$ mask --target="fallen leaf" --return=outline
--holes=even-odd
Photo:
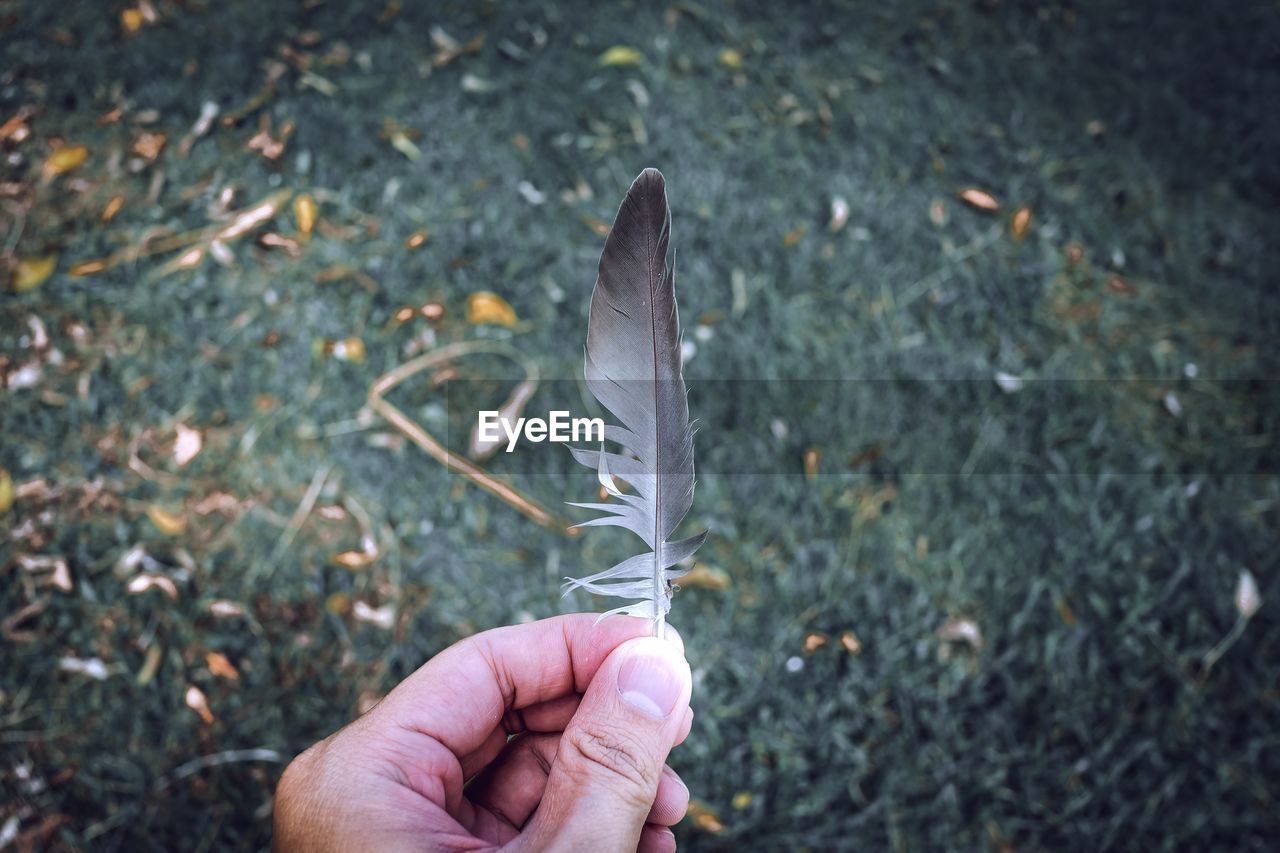
[[[7,513],[14,503],[15,499],[15,490],[11,475],[7,470],[0,468],[0,515]]]
[[[811,480],[815,479],[818,473],[821,459],[821,449],[811,447],[805,450],[803,454],[802,460],[804,472],[807,479]]]
[[[1241,618],[1248,620],[1258,611],[1262,602],[1255,578],[1249,570],[1242,570],[1239,576],[1234,598],[1236,608]]]
[[[687,813],[693,820],[696,827],[704,831],[714,834],[722,833],[725,828],[715,811],[705,804],[696,800],[690,800],[688,806]]]
[[[976,651],[981,649],[984,643],[981,631],[976,622],[970,619],[957,617],[948,620],[939,630],[938,635],[943,641],[965,643]]]
[[[90,151],[87,145],[77,144],[75,145],[65,145],[55,150],[45,161],[43,171],[46,179],[67,173],[81,166],[88,158]]]
[[[97,657],[82,659],[70,656],[59,659],[59,667],[61,671],[84,675],[96,680],[104,680],[111,674],[104,661]]]
[[[830,208],[831,208],[830,219],[828,225],[829,230],[834,233],[839,231],[844,227],[848,220],[850,211],[848,203],[843,197],[839,196],[832,197]]]
[[[803,647],[806,654],[811,654],[827,645],[828,639],[825,635],[818,633],[809,633],[804,640]]]
[[[210,613],[219,618],[231,618],[243,616],[245,611],[243,605],[236,602],[224,599],[218,599],[209,603],[208,608]]]
[[[153,680],[163,660],[163,646],[156,641],[148,647],[145,655],[143,664],[135,678],[135,684],[139,686],[145,686]]]
[[[618,45],[609,48],[600,55],[598,62],[601,66],[631,66],[640,64],[645,61],[645,55],[638,50],[628,46]]]
[[[751,803],[753,799],[751,792],[745,791],[740,791],[735,793],[731,801],[731,806],[736,810],[742,810],[748,807]]]
[[[706,564],[699,563],[688,573],[680,578],[675,582],[682,588],[690,588],[697,587],[715,590],[724,590],[730,588],[732,584],[729,574],[723,570]]]
[[[996,198],[984,190],[973,188],[966,188],[959,193],[960,199],[973,208],[986,212],[994,212],[999,210],[1000,204]]]
[[[156,527],[163,535],[174,536],[181,534],[186,529],[186,520],[182,515],[172,513],[154,504],[147,507],[147,515]]]
[[[1109,291],[1118,295],[1129,296],[1133,295],[1137,292],[1136,288],[1121,276],[1113,275],[1107,281],[1106,286]]]
[[[853,631],[846,631],[841,634],[840,642],[842,647],[849,653],[853,655],[859,655],[862,650],[862,644],[860,640]]]
[[[211,725],[215,719],[204,693],[197,687],[193,685],[188,687],[185,694],[185,704],[199,715],[202,721],[207,725]]]
[[[104,224],[110,222],[116,215],[124,205],[126,198],[124,194],[116,194],[108,201],[100,215],[99,220]]]
[[[130,595],[140,595],[152,589],[157,589],[164,593],[169,599],[175,601],[180,597],[176,585],[172,579],[166,576],[152,573],[144,573],[136,576],[129,581],[126,588]]]
[[[205,657],[206,664],[213,675],[227,680],[236,681],[240,680],[240,674],[236,668],[225,655],[219,652],[208,652]]]
[[[137,8],[130,7],[121,11],[120,16],[121,26],[127,35],[134,35],[142,26],[144,21],[142,12]]]
[[[350,337],[343,340],[334,342],[332,351],[333,357],[340,361],[355,362],[362,362],[366,355],[365,346],[361,338]]]
[[[76,264],[68,270],[68,275],[75,277],[80,277],[97,273],[105,270],[111,265],[107,259],[95,259]]]
[[[371,550],[347,551],[333,555],[332,559],[335,564],[350,571],[357,571],[367,567],[375,562],[378,556],[376,548]]]
[[[315,226],[318,214],[318,206],[313,196],[308,193],[301,193],[293,201],[293,213],[299,232],[305,238],[310,236]]]
[[[724,48],[719,52],[718,59],[721,65],[732,70],[739,70],[743,65],[743,59],[742,54],[738,50],[731,48]]]
[[[807,226],[802,223],[789,230],[783,237],[783,245],[789,248],[793,247],[799,243],[807,231]]]
[[[936,198],[931,201],[929,209],[929,217],[932,224],[936,227],[941,227],[945,225],[947,221],[947,212],[945,204],[942,200]]]
[[[1011,219],[1011,233],[1015,240],[1021,241],[1025,236],[1028,231],[1032,217],[1031,209],[1027,206],[1022,206],[1016,210]]]
[[[417,249],[424,245],[427,241],[429,234],[425,231],[418,231],[409,236],[404,243],[405,247],[411,249]]]
[[[512,327],[517,323],[518,319],[516,313],[512,307],[506,300],[494,293],[487,291],[480,291],[472,294],[468,297],[467,308],[467,320],[474,325],[491,324]]]
[[[182,424],[175,425],[177,436],[173,450],[173,457],[176,464],[180,467],[185,466],[198,455],[202,447],[202,435],[200,431],[189,428]]]
[[[13,272],[12,285],[13,290],[17,292],[27,292],[39,287],[55,270],[58,258],[57,254],[19,259]]]
[[[142,132],[135,140],[131,149],[132,153],[150,162],[156,160],[162,151],[168,138],[164,133],[148,132]]]
[[[325,602],[325,611],[336,616],[343,616],[350,612],[351,608],[351,603],[349,595],[343,592],[334,592],[327,596]]]
[[[389,604],[375,608],[362,601],[355,601],[352,610],[352,615],[358,621],[373,625],[383,629],[391,629],[394,624],[394,608]]]

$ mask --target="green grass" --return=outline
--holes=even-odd
[[[19,485],[43,477],[51,491],[19,499],[0,522],[0,618],[42,602],[0,651],[0,816],[63,847],[212,849],[266,846],[277,762],[236,762],[174,778],[186,761],[225,750],[264,748],[289,756],[354,717],[362,694],[379,695],[447,644],[476,630],[604,603],[558,597],[561,576],[604,563],[625,545],[607,532],[566,540],[450,475],[376,418],[359,420],[369,383],[421,346],[487,337],[506,340],[554,380],[580,376],[587,303],[601,242],[589,221],[609,221],[632,176],[655,164],[669,180],[682,317],[699,350],[688,366],[701,478],[689,524],[713,531],[701,558],[730,577],[729,589],[682,589],[672,609],[695,671],[695,730],[671,761],[723,829],[687,821],[676,832],[687,849],[1266,849],[1279,830],[1280,711],[1275,538],[1280,501],[1276,443],[1280,188],[1276,6],[1246,2],[1226,14],[1196,3],[1074,3],[704,4],[600,10],[536,4],[412,5],[381,23],[382,3],[160,4],[162,21],[123,39],[117,6],[4,3],[0,121],[31,105],[33,138],[7,145],[6,181],[23,183],[2,228],[14,258],[58,253],[59,271],[31,293],[0,295],[0,354],[10,371],[38,356],[48,363],[36,389],[0,391],[0,464]],[[149,230],[202,228],[225,185],[246,205],[281,187],[315,193],[326,225],[296,259],[238,240],[234,266],[158,275],[166,256],[74,278],[70,266],[140,241]],[[230,111],[250,100],[283,43],[318,58],[310,70],[337,88],[327,96],[288,63],[262,113],[297,126],[278,163],[246,150],[260,113],[202,139],[185,159],[175,149],[207,99]],[[548,505],[590,494],[592,477],[542,445],[497,457],[490,466]],[[368,513],[382,556],[355,573],[332,564],[332,554],[360,547],[358,523],[310,514],[291,540],[285,531],[311,480],[327,470],[319,506],[353,502]],[[460,450],[459,404],[418,377],[392,398]],[[1234,625],[1233,588],[1242,569],[1256,575],[1264,605],[1208,675],[1200,660]],[[468,294],[497,291],[521,318],[512,331],[465,322]],[[157,163],[131,173],[126,153],[148,109],[169,143]],[[80,170],[45,184],[39,171],[55,137],[92,147]],[[30,553],[65,557],[75,586],[69,594],[40,583],[19,561]],[[204,430],[204,451],[181,470],[169,460],[175,421]],[[431,69],[435,24],[462,42],[484,34],[480,50]],[[439,326],[393,323],[396,308],[433,300],[448,310]],[[333,594],[396,611],[390,631],[355,620]],[[127,594],[126,583],[144,569],[170,577],[179,595]],[[315,355],[317,340],[361,337],[363,363]],[[378,135],[387,119],[420,133],[413,162]],[[597,56],[621,43],[645,54],[639,66],[600,68]],[[186,530],[168,537],[146,516],[153,505],[185,513]],[[30,316],[41,318],[62,363],[29,349]],[[1003,203],[993,216],[957,200],[961,189],[980,186]],[[949,619],[973,620],[980,648],[939,637]],[[105,681],[59,670],[67,656],[105,661]],[[203,689],[216,720],[207,726],[183,703],[188,685]],[[238,683],[213,677],[205,662],[217,650],[239,667]],[[534,398],[535,412],[580,392],[558,381]],[[372,282],[316,280],[337,263],[362,270]],[[1024,204],[1034,215],[1024,240],[1012,239],[1008,216]],[[842,231],[826,228],[835,195],[852,209]],[[214,618],[211,601],[241,602],[244,618]],[[128,201],[108,226],[96,217],[114,193]],[[1025,377],[1021,392],[1001,393],[997,372]],[[139,545],[153,561],[129,568],[120,557]],[[547,197],[535,207],[515,189],[524,180]],[[807,450],[821,451],[816,475],[803,472]],[[417,230],[431,232],[421,250],[403,244]],[[123,102],[122,124],[95,120]],[[287,210],[268,230],[295,230]],[[137,683],[152,648],[154,678]]]

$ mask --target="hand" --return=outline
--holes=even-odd
[[[671,631],[667,640],[644,636],[651,630],[648,620],[613,616],[597,624],[595,614],[577,614],[484,632],[456,643],[426,663],[369,712],[295,758],[280,780],[275,799],[274,840],[276,850],[511,850],[674,851],[671,827],[685,815],[689,793],[677,775],[663,764],[671,748],[685,739],[691,727],[691,678],[678,635]]]

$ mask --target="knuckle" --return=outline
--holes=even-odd
[[[637,805],[648,807],[653,801],[657,785],[657,776],[650,766],[645,745],[636,737],[622,728],[605,725],[594,725],[566,732],[561,748],[567,750],[569,760],[567,764],[571,772],[587,777],[581,780],[589,784],[606,778],[615,791]]]

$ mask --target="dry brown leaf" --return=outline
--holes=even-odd
[[[417,249],[424,245],[427,241],[429,234],[425,231],[418,231],[409,236],[404,243],[405,247],[411,249]]]
[[[1001,204],[992,194],[977,188],[966,188],[959,193],[960,199],[973,208],[986,212],[994,212],[999,210]]]
[[[167,140],[166,134],[155,132],[143,132],[135,139],[131,149],[132,153],[148,161],[155,161],[163,150]]]
[[[693,820],[695,826],[704,831],[714,834],[718,834],[724,831],[725,827],[719,818],[717,813],[704,803],[696,800],[689,801],[687,813]]]
[[[487,291],[478,291],[468,296],[467,309],[467,320],[474,325],[491,324],[512,327],[519,321],[514,309],[506,300],[494,293]]]
[[[1023,206],[1016,210],[1011,219],[1011,232],[1014,239],[1019,241],[1023,239],[1028,231],[1032,217],[1031,207]]]
[[[224,654],[215,651],[206,653],[205,659],[206,664],[213,675],[217,677],[237,682],[241,678],[238,670]]]
[[[105,270],[111,265],[108,259],[96,259],[79,263],[70,268],[68,275],[75,277],[80,277],[97,273]]]
[[[353,550],[343,552],[333,555],[332,559],[335,564],[350,571],[357,571],[365,568],[374,563],[378,557],[378,552],[376,548],[369,550]]]
[[[828,642],[828,638],[824,635],[820,633],[809,633],[804,640],[803,647],[806,654],[811,654],[826,646]]]
[[[860,640],[853,631],[846,631],[841,634],[840,642],[842,647],[850,654],[855,655],[859,655],[862,650],[862,644]]]
[[[699,563],[687,574],[675,581],[682,588],[688,588],[697,587],[714,590],[724,590],[730,588],[732,584],[729,574],[723,570],[706,564]]]
[[[124,194],[116,194],[107,202],[102,211],[99,218],[102,223],[109,223],[121,209],[125,202],[126,198]]]
[[[193,685],[187,688],[185,695],[185,704],[199,715],[202,721],[207,725],[211,725],[215,719],[204,692],[197,687]]]
[[[816,478],[818,474],[821,460],[821,449],[812,447],[805,450],[803,454],[802,460],[804,472],[807,479],[812,480]]]

